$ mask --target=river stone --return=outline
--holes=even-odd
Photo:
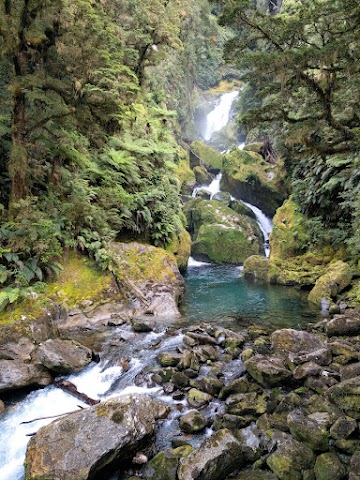
[[[0,392],[26,387],[34,385],[41,386],[46,386],[52,383],[52,378],[48,370],[41,366],[26,364],[13,360],[0,360]]]
[[[78,371],[87,365],[92,361],[92,351],[79,343],[72,340],[49,339],[38,346],[31,355],[33,363],[43,365],[50,370],[60,374],[64,374]]]
[[[199,408],[210,402],[212,400],[212,396],[206,393],[201,391],[194,388],[193,388],[191,389],[190,389],[187,395],[187,400],[190,406],[195,408]]]
[[[356,419],[360,419],[360,376],[347,380],[343,381],[333,386],[327,391],[327,395],[329,399],[343,411],[348,415]]]
[[[346,468],[342,463],[339,458],[334,452],[321,454],[317,457],[314,469],[316,478],[316,480],[341,480],[345,478],[346,474]]]
[[[302,480],[302,471],[312,468],[315,460],[315,457],[310,448],[294,439],[291,435],[283,432],[275,432],[272,436],[271,440],[274,445],[277,444],[277,449],[267,459],[267,464],[272,471],[278,476],[280,480]]]
[[[27,450],[25,463],[27,480],[86,480],[95,476],[113,462],[125,461],[133,456],[140,442],[151,435],[154,429],[156,420],[165,417],[168,412],[168,408],[160,402],[147,396],[135,395],[128,395],[109,400],[92,407],[65,416],[40,429],[30,440]]]
[[[360,450],[356,452],[355,452],[351,458],[350,464],[349,475],[349,480],[359,480],[360,476]]]
[[[179,363],[181,358],[181,354],[177,353],[163,352],[165,353],[160,353],[157,357],[157,361],[159,362],[162,367],[174,367]]]
[[[341,335],[360,335],[360,314],[356,312],[352,312],[341,315],[337,315],[331,320],[327,323],[326,327],[326,331],[328,336]]]
[[[283,359],[276,357],[261,355],[255,355],[244,363],[246,369],[251,376],[260,384],[265,387],[270,387],[283,384],[292,376],[291,372],[287,369],[285,367]]]
[[[186,433],[196,433],[202,430],[206,427],[208,423],[206,419],[201,413],[196,410],[193,410],[180,417],[179,424],[181,429]]]
[[[284,358],[293,362],[296,357],[314,352],[324,348],[324,344],[317,335],[303,331],[299,331],[292,329],[282,329],[274,332],[271,336],[271,342],[275,355]],[[308,357],[307,359],[303,361],[309,361]]]
[[[9,360],[17,360],[27,362],[31,360],[30,354],[34,350],[35,346],[33,341],[26,337],[22,337],[16,342],[11,342],[1,345],[0,346],[0,359]]]
[[[323,452],[328,450],[329,444],[329,439],[327,429],[319,424],[314,420],[298,412],[290,412],[287,417],[287,421],[290,432],[297,440],[306,444],[314,451],[318,451]]]
[[[293,375],[295,379],[302,379],[306,378],[310,376],[318,375],[322,372],[322,368],[314,362],[306,362],[302,364],[297,366],[293,372]]]
[[[138,332],[145,333],[153,331],[154,327],[154,320],[151,316],[145,315],[143,316],[135,317],[131,319],[131,324],[134,330],[134,331]]]
[[[142,474],[141,478],[145,478],[149,480],[176,480],[176,474],[180,458],[188,456],[194,448],[190,444],[173,449],[167,449],[160,452],[148,462],[145,468],[141,473]],[[139,477],[134,477],[134,479],[139,480]]]
[[[248,414],[251,415],[255,415],[259,416],[265,413],[267,409],[267,401],[269,395],[265,392],[261,395],[255,392],[250,392],[246,393],[242,393],[231,395],[228,397],[225,403],[227,413],[243,416]]]
[[[218,395],[224,385],[224,382],[220,380],[216,377],[210,376],[206,377],[202,377],[195,380],[190,381],[190,385],[193,387],[198,388],[198,389],[211,395]]]
[[[330,434],[332,438],[337,439],[349,437],[356,429],[357,427],[357,421],[350,417],[339,417],[335,422],[330,429]]]
[[[278,480],[277,476],[271,472],[258,470],[247,470],[235,475],[232,480]]]
[[[359,362],[348,365],[347,365],[341,368],[339,374],[340,372],[341,381],[350,379],[360,375],[360,362]]]
[[[222,429],[213,434],[210,438],[206,439],[200,446],[187,457],[180,460],[180,464],[178,470],[178,480],[223,480],[229,474],[243,464],[243,458],[241,450],[241,446],[237,439],[226,429]]]

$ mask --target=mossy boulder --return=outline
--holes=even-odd
[[[245,362],[245,367],[248,373],[261,385],[265,387],[271,387],[284,384],[292,375],[290,371],[286,367],[282,358],[263,355],[255,355]]]
[[[353,275],[353,271],[349,264],[348,264],[340,260],[329,265],[325,272],[316,282],[314,287],[309,294],[308,298],[310,302],[314,303],[321,307],[322,300],[324,299],[331,303],[335,297],[350,285]]]
[[[186,433],[196,433],[201,431],[207,426],[208,422],[206,418],[197,410],[193,410],[181,416],[179,422],[180,428]]]
[[[209,171],[218,171],[222,169],[223,156],[221,153],[206,145],[202,141],[196,140],[191,144],[190,167],[193,168],[200,165],[205,167]]]
[[[212,400],[212,396],[211,395],[194,388],[191,388],[188,393],[187,396],[187,400],[190,406],[195,408],[199,408],[205,405],[211,401]]]
[[[326,332],[328,336],[352,336],[360,334],[360,313],[355,310],[349,312],[342,315],[335,315],[331,320],[326,323]],[[349,356],[351,353],[348,348],[343,347],[339,349],[339,343],[336,344],[337,348],[335,353],[338,355],[344,355]]]
[[[237,213],[241,215],[245,215],[255,220],[256,220],[256,216],[254,212],[240,200],[234,199],[233,198],[230,202],[229,207]]]
[[[266,215],[270,216],[274,215],[275,211],[282,203],[285,197],[285,193],[281,179],[281,165],[274,166],[265,161],[258,153],[235,149],[224,156],[223,165],[223,174],[221,182],[222,189],[228,191],[234,196],[252,204],[261,209]]]
[[[242,264],[248,256],[259,253],[261,246],[258,230],[253,225],[248,218],[237,214],[227,206],[215,200],[209,201],[195,199],[185,206],[185,213],[187,217],[190,229],[193,234],[192,254],[195,258],[202,259],[206,259],[218,263],[225,263]]]
[[[345,467],[342,463],[337,455],[333,452],[328,452],[330,453],[325,453],[317,457],[314,469],[316,478],[316,480],[341,480],[346,477],[347,471]]]
[[[195,166],[193,170],[197,184],[202,185],[206,185],[211,183],[212,179],[212,178],[211,174],[207,171],[205,167],[201,165],[197,166]]]
[[[328,450],[329,446],[329,436],[326,428],[311,418],[299,412],[290,412],[287,418],[287,422],[291,435],[299,441],[309,446],[314,451],[318,451],[323,452]]]
[[[180,191],[182,195],[191,195],[192,192],[195,186],[196,182],[195,176],[193,171],[190,167],[189,153],[182,149],[182,154],[178,164],[177,172],[176,173],[180,183]]]
[[[176,474],[180,458],[188,456],[194,448],[190,444],[173,449],[167,449],[158,453],[158,454],[149,461],[142,473],[142,478],[145,478],[149,480],[176,480],[177,478]]]
[[[263,143],[261,142],[253,142],[255,143],[250,143],[245,145],[242,150],[244,151],[248,151],[258,153],[261,148],[263,145]]]
[[[186,270],[188,261],[191,251],[191,238],[189,232],[185,228],[181,228],[180,232],[175,236],[170,244],[166,249],[175,256],[176,262],[180,272]]]
[[[244,277],[251,280],[258,281],[264,283],[268,283],[269,279],[269,271],[270,267],[269,260],[262,256],[258,255],[254,255],[249,257],[245,260],[244,265],[243,273]]]
[[[358,376],[351,379],[345,380],[329,388],[326,394],[331,401],[347,415],[351,417],[356,419],[360,419],[360,377]]]
[[[231,202],[231,195],[227,192],[218,192],[211,198],[214,200],[216,200],[222,203],[228,207]]]

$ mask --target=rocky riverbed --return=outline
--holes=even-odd
[[[350,311],[308,327],[307,331],[284,329],[272,331],[264,326],[248,326],[236,332],[219,326],[202,324],[179,330],[169,328],[167,334],[179,339],[168,349],[161,348],[161,342],[150,347],[157,361],[136,376],[136,385],[150,387],[149,395],[128,395],[111,399],[62,417],[37,432],[30,441],[26,459],[26,479],[83,479],[94,478],[172,480],[202,479],[213,480],[279,479],[290,480],[304,479],[329,480],[360,478],[360,448],[359,431],[360,409],[360,315]],[[44,376],[37,384],[46,383],[49,375],[76,369],[91,359],[91,352],[75,342],[47,342],[31,354]],[[140,339],[159,327],[152,317],[132,323]],[[165,423],[172,425],[166,441],[163,437]],[[59,345],[78,355],[67,358]]]

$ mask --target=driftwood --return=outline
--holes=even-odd
[[[55,380],[54,385],[59,388],[73,395],[84,402],[85,403],[89,405],[95,405],[101,402],[100,401],[100,400],[93,399],[87,396],[86,394],[79,392],[74,384],[67,380]]]

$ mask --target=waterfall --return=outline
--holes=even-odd
[[[209,141],[214,132],[220,130],[228,124],[231,110],[234,100],[238,97],[239,93],[238,91],[234,91],[223,94],[220,98],[220,103],[207,115],[206,124],[206,128],[203,136],[205,141]]]
[[[263,234],[265,243],[264,247],[265,251],[265,256],[269,258],[270,252],[269,237],[272,230],[273,225],[271,219],[266,216],[259,208],[247,202],[242,201],[245,205],[253,211],[256,217],[257,222]]]
[[[195,197],[200,190],[203,190],[209,193],[210,197],[211,200],[215,194],[220,192],[220,183],[222,175],[220,172],[209,185],[202,185],[193,189],[192,196]]]

